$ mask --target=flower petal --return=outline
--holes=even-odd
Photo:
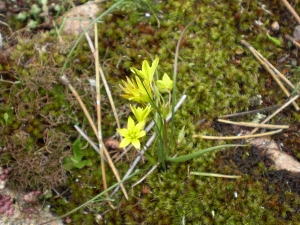
[[[128,129],[123,128],[121,129],[117,129],[117,131],[120,135],[124,137],[128,137]]]
[[[137,138],[140,138],[146,135],[146,133],[143,129],[142,132],[141,130],[137,136]]]
[[[130,144],[131,142],[131,140],[127,138],[123,138],[120,144],[119,145],[120,148],[124,148]]]
[[[133,129],[134,129],[135,125],[135,124],[132,118],[129,116],[128,119],[127,128],[129,131]]]
[[[141,145],[140,146],[140,141],[137,139],[133,140],[132,139],[132,144],[136,149],[140,149]]]
[[[144,121],[146,120],[144,120],[140,122],[135,126],[137,130],[142,130],[144,127],[146,122]]]

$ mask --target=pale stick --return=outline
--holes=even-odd
[[[264,124],[266,123],[272,118],[276,115],[282,110],[285,108],[299,97],[299,95],[297,95],[293,97],[287,102],[278,109],[272,114],[269,116],[262,122],[259,124]],[[250,133],[253,134],[260,128],[256,128]]]
[[[292,14],[295,18],[298,24],[300,24],[300,18],[296,12],[293,8],[286,0],[282,0],[282,1],[287,8]]]
[[[289,98],[290,94],[286,88],[283,85],[278,78],[274,73],[270,67],[263,61],[267,61],[265,60],[264,60],[258,55],[256,50],[248,43],[244,40],[241,40],[241,43],[247,47],[253,54],[256,58],[264,67],[271,75],[273,78],[277,83],[283,91]],[[300,110],[299,109],[298,105],[294,102],[293,101],[294,108],[295,106],[296,111]]]
[[[278,133],[282,131],[282,129],[280,129],[275,131],[269,132],[268,132],[260,134],[256,134],[252,135],[253,134],[248,135],[238,136],[213,136],[197,135],[193,135],[193,138],[195,138],[199,137],[203,139],[214,140],[228,140],[245,139],[259,137],[271,135]]]
[[[280,125],[264,124],[260,124],[244,122],[236,122],[227,120],[219,119],[216,121],[220,122],[230,124],[241,126],[252,127],[262,128],[273,129],[287,129],[290,127],[287,125]]]

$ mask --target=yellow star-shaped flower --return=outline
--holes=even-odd
[[[122,80],[123,86],[121,84],[120,87],[124,92],[124,94],[121,94],[122,97],[127,99],[131,101],[134,101],[140,103],[148,103],[152,101],[152,94],[150,86],[148,81],[144,79],[143,83],[137,75],[135,78],[135,82],[133,79],[129,79],[127,76],[127,82],[123,81]]]
[[[149,105],[144,108],[139,107],[135,107],[131,105],[130,106],[130,107],[138,122],[145,121],[146,121],[146,119],[149,114],[150,113],[152,108]]]
[[[157,80],[157,85],[159,89],[159,90],[161,93],[165,93],[171,91],[173,86],[173,82],[170,78],[165,72],[162,79],[163,80]]]
[[[143,129],[145,125],[145,121],[142,121],[136,124],[135,123],[131,117],[128,117],[127,129],[125,128],[121,129],[117,129],[118,133],[122,136],[124,137],[119,146],[121,148],[123,148],[131,144],[137,149],[140,149],[141,146],[139,138],[140,138],[146,135],[146,133]]]
[[[156,67],[157,67],[159,62],[159,58],[157,58],[152,62],[152,66],[150,67],[149,63],[145,60],[143,61],[142,66],[142,70],[139,70],[133,67],[130,68],[133,73],[138,75],[145,80],[148,80],[150,84],[152,83],[154,72],[155,74]]]

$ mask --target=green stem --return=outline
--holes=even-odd
[[[153,157],[146,152],[144,152],[144,155],[152,165],[156,165],[157,162],[156,161]]]

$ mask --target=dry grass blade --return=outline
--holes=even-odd
[[[112,170],[118,182],[120,182],[120,177],[117,170],[114,165],[108,152],[102,140],[100,139],[99,138],[97,130],[95,125],[87,109],[86,108],[77,92],[70,83],[66,75],[63,75],[61,78],[65,85],[67,85],[79,103],[85,114],[97,138],[101,145],[101,148],[103,148],[105,156],[108,162],[108,163]],[[120,186],[126,199],[128,199],[128,196],[123,184],[120,184]]]
[[[300,17],[299,16],[293,8],[286,0],[282,0],[282,1],[287,8],[292,14],[295,18],[298,24],[300,24]]]
[[[119,129],[121,128],[116,109],[109,86],[107,82],[103,71],[101,66],[99,62],[96,68],[98,68],[98,74],[100,74],[103,84],[105,88],[106,93],[109,99],[110,104],[117,124],[117,126]],[[95,49],[92,43],[90,36],[86,32],[85,36],[89,44],[89,46],[94,56],[96,56],[94,55],[99,53],[95,53]]]
[[[296,95],[278,109],[272,114],[266,118],[262,123],[261,121],[261,124],[265,124],[266,123],[272,118],[285,108],[298,98],[299,98],[299,95]],[[260,128],[256,128],[250,133],[253,134]]]
[[[296,46],[299,48],[300,48],[300,44],[295,40],[296,39],[291,36],[287,34],[285,34],[284,37],[290,41]]]
[[[101,117],[101,111],[100,98],[101,100],[100,91],[100,86],[99,67],[99,62],[98,43],[98,38],[97,23],[94,23],[95,44],[94,59],[95,57],[95,66],[96,86],[96,104],[97,116],[98,140],[102,140]],[[100,142],[99,143],[100,152],[101,168],[102,173],[103,189],[107,191],[107,185],[105,168],[104,157],[104,149]],[[109,200],[108,203],[112,209],[115,209],[111,202]],[[107,192],[105,197],[109,198],[109,196]]]
[[[216,121],[220,122],[230,124],[242,126],[251,127],[263,128],[272,129],[287,129],[290,127],[287,125],[280,125],[264,124],[258,124],[246,122],[236,122],[227,120],[219,119]]]
[[[265,59],[260,57],[263,57],[248,43],[244,40],[242,40],[241,43],[248,48],[260,63],[262,65],[263,65],[266,70],[270,73],[273,78],[277,83],[283,91],[289,98],[290,94],[288,91],[280,81],[277,76],[276,76],[271,68],[270,68],[269,64],[271,64]],[[299,108],[299,107],[294,101],[293,104],[295,108],[298,112]]]
[[[268,66],[272,69],[275,74],[276,75],[289,86],[292,90],[296,88],[295,87],[281,72],[277,70],[277,68],[275,67],[266,59],[258,52],[254,49],[256,54],[264,61],[267,65]]]
[[[197,135],[193,135],[193,138],[195,138],[199,137],[203,139],[214,140],[231,140],[242,139],[246,139],[258,137],[267,136],[272,135],[278,133],[282,131],[282,129],[280,129],[275,131],[269,132],[268,132],[260,134],[252,134],[240,136],[213,136]]]
[[[144,180],[158,167],[159,163],[158,163],[152,167],[143,177],[133,184],[131,186],[132,188],[137,185],[141,183],[142,181],[143,183],[143,179]]]
[[[281,107],[279,106],[281,105],[275,105],[277,106],[273,106],[260,109],[253,110],[242,112],[231,114],[230,114],[219,116],[219,118],[226,119],[224,118],[229,118],[238,117],[250,114],[255,114],[257,113],[270,111],[275,110]]]
[[[93,147],[96,152],[100,154],[100,151],[98,147],[85,133],[81,128],[76,125],[74,125],[75,128],[82,137]]]

